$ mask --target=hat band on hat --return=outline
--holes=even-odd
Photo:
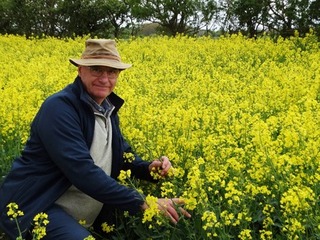
[[[90,55],[90,56],[88,55],[86,56],[82,56],[82,59],[107,59],[120,61],[120,58],[116,56],[112,55]]]

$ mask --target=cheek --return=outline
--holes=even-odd
[[[117,79],[116,79],[112,81],[112,85],[115,87],[117,83]]]
[[[88,80],[86,79],[88,78],[86,74],[83,72],[79,72],[78,75],[82,80],[83,82]]]
[[[87,91],[90,91],[91,86],[91,82],[89,78],[87,78],[84,74],[80,74],[82,75],[79,75],[81,79],[81,81],[84,87]]]

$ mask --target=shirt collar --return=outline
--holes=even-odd
[[[90,105],[94,111],[102,114],[106,116],[110,116],[112,112],[115,107],[114,106],[108,99],[104,99],[100,106],[96,101],[95,101],[92,99],[90,95],[86,92],[84,94],[85,97],[88,101]]]

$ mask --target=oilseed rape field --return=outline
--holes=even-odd
[[[133,64],[132,68],[121,72],[115,92],[127,101],[119,113],[123,134],[138,154],[148,161],[166,155],[171,159],[173,166],[172,174],[166,178],[161,178],[156,185],[134,180],[130,181],[121,173],[119,180],[124,184],[133,185],[146,196],[150,203],[156,198],[181,196],[185,201],[185,208],[193,215],[190,219],[183,217],[176,226],[172,224],[154,209],[135,217],[120,217],[119,226],[111,229],[116,239],[156,239],[320,239],[320,55],[319,44],[311,32],[304,39],[297,36],[287,39],[279,38],[275,41],[266,36],[250,40],[239,34],[217,38],[180,36],[173,38],[164,36],[117,40],[118,48],[124,62]],[[0,81],[0,168],[2,176],[8,171],[13,158],[18,155],[28,137],[30,123],[45,98],[73,81],[78,71],[67,59],[80,57],[84,47],[85,37],[73,39],[44,38],[27,40],[21,36],[3,35],[0,39],[1,62]]]

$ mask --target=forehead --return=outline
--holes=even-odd
[[[115,70],[116,68],[111,67],[107,66],[93,65],[95,66],[88,66],[89,68],[100,69],[111,69]]]

